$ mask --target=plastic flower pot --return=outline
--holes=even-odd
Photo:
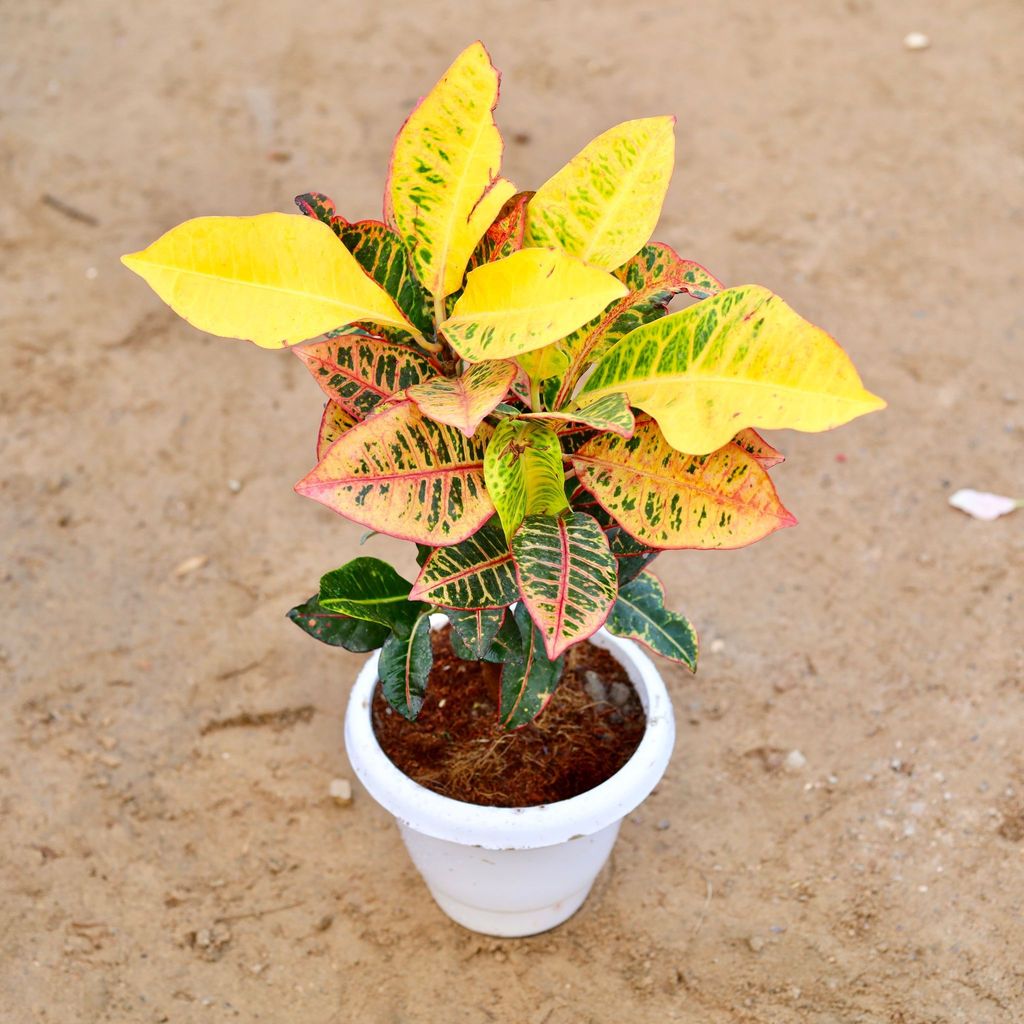
[[[643,705],[647,717],[645,734],[630,760],[609,779],[585,793],[550,804],[519,808],[482,806],[451,799],[424,788],[402,772],[383,752],[373,731],[371,715],[379,651],[370,656],[357,677],[345,716],[345,744],[353,770],[371,796],[394,816],[409,853],[437,904],[454,921],[475,932],[502,937],[524,936],[546,931],[566,921],[583,903],[613,847],[622,819],[642,802],[662,778],[671,755],[675,734],[673,713],[662,677],[638,645],[600,630],[590,641],[610,652],[625,669]],[[447,621],[443,615],[432,615],[431,628],[439,630]]]

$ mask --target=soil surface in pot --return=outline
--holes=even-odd
[[[499,666],[461,660],[451,651],[449,626],[432,634],[434,661],[423,707],[416,721],[410,723],[389,707],[378,684],[373,703],[373,724],[379,743],[392,762],[418,783],[445,796],[475,804],[508,807],[525,807],[568,799],[599,785],[625,765],[643,737],[646,721],[642,705],[626,673],[610,653],[588,642],[572,648],[566,657],[566,667],[549,705],[536,721],[512,733],[506,732],[497,725]]]

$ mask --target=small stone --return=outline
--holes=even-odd
[[[799,772],[805,768],[807,764],[807,759],[797,748],[789,752],[783,761],[783,765],[784,770],[790,773],[795,773]]]
[[[671,826],[670,820],[666,819],[661,819],[656,823],[655,828],[660,831],[668,830]]]
[[[747,938],[747,943],[752,952],[759,953],[763,950],[765,944],[763,939],[755,935]]]
[[[629,701],[630,695],[630,687],[626,684],[620,681],[614,681],[609,688],[610,701],[621,708]]]
[[[606,702],[608,698],[608,690],[604,682],[597,673],[592,670],[586,670],[584,674],[584,689],[590,699],[596,703]]]
[[[351,805],[353,798],[351,783],[348,779],[340,778],[332,779],[329,786],[329,794],[336,804],[340,806],[347,806]]]
[[[174,578],[181,578],[204,567],[209,560],[208,555],[195,555],[184,560],[177,565],[173,572]]]
[[[234,478],[229,478],[227,481],[227,486],[230,492],[237,495],[241,491],[243,486],[242,481]]]
[[[710,642],[709,648],[711,653],[716,654],[723,652],[725,649],[726,645],[724,640],[720,638],[716,638]]]
[[[906,49],[912,51],[919,51],[927,49],[930,45],[930,38],[925,34],[921,32],[910,32],[904,37],[903,44]]]

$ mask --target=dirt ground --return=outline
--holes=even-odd
[[[0,1],[0,545],[0,750],[0,1018],[5,1022],[443,1022],[767,1024],[983,1024],[1024,1019],[1023,513],[986,525],[946,507],[956,486],[1021,493],[1024,384],[1021,4],[1015,0],[652,3],[482,2],[37,2]],[[700,626],[704,655],[697,677],[666,667],[678,714],[679,744],[663,785],[625,824],[612,861],[582,912],[558,931],[524,941],[490,941],[461,930],[434,908],[387,817],[359,788],[347,809],[327,798],[330,779],[350,775],[341,744],[341,711],[360,658],[317,646],[283,617],[325,571],[352,556],[361,531],[290,490],[311,465],[321,397],[296,358],[202,336],[176,318],[116,260],[191,215],[289,210],[294,193],[320,188],[350,217],[377,215],[390,140],[406,112],[462,46],[482,36],[506,76],[500,115],[513,180],[535,185],[608,124],[661,111],[678,114],[679,163],[658,236],[730,283],[763,282],[841,339],[889,410],[829,435],[774,435],[790,460],[774,474],[800,525],[743,552],[667,555],[660,564],[672,600]],[[375,539],[368,552],[413,564],[407,548]],[[909,31],[927,32],[929,49],[904,49]],[[797,772],[778,767],[792,749],[807,759]]]

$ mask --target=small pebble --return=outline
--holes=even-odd
[[[713,639],[709,646],[710,652],[715,654],[723,652],[726,646],[725,641],[720,638]]]
[[[904,37],[903,44],[906,49],[912,51],[918,51],[927,49],[930,45],[930,40],[928,36],[920,32],[911,32]]]
[[[756,936],[751,936],[747,939],[747,943],[752,952],[757,953],[761,952],[763,949],[765,944],[763,939],[755,935]]]
[[[234,478],[227,479],[227,486],[230,492],[236,494],[242,490],[243,485],[241,481]]]
[[[336,804],[340,806],[347,806],[351,805],[353,798],[351,784],[348,779],[340,778],[332,779],[329,786],[329,794]]]
[[[664,831],[669,829],[671,825],[670,821],[667,819],[663,819],[656,822],[655,828],[660,831]]]
[[[586,670],[584,674],[584,690],[593,702],[599,703],[607,701],[608,695],[608,690],[604,682],[597,673],[592,670]]]
[[[173,572],[174,578],[181,578],[204,567],[208,563],[209,559],[207,555],[196,555],[188,558],[177,565]]]
[[[613,703],[620,707],[624,706],[628,702],[630,695],[630,687],[621,681],[616,681],[611,684],[609,692],[611,700]]]
[[[784,770],[791,773],[795,773],[800,771],[807,765],[807,760],[800,750],[794,749],[788,753],[783,762],[783,766]]]

